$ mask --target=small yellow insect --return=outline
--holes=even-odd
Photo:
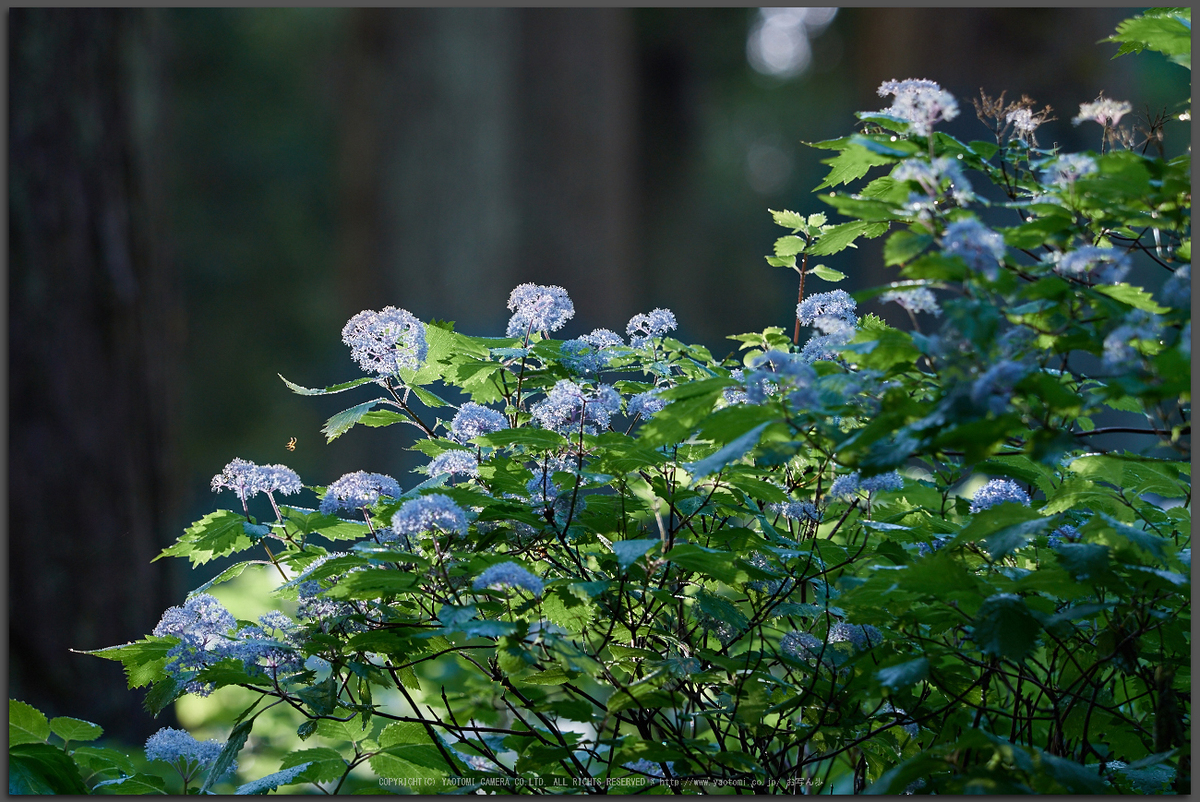
[[[296,448],[297,438],[292,436],[285,446],[288,451],[295,451]]]

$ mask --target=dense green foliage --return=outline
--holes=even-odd
[[[772,213],[785,230],[769,263],[801,274],[800,320],[818,330],[807,343],[781,327],[732,337],[738,347],[725,358],[666,336],[667,325],[628,345],[555,341],[532,322],[514,337],[470,337],[444,322],[426,324],[420,363],[317,391],[287,383],[301,395],[374,391],[326,423],[329,440],[356,426],[410,425],[414,449],[434,460],[457,450],[472,469],[437,473],[403,493],[380,492],[355,515],[272,502],[265,518],[243,509],[210,513],[163,553],[196,563],[256,551],[193,593],[193,597],[257,564],[279,572],[278,606],[292,615],[273,637],[249,621],[225,631],[258,648],[253,657],[214,648],[174,662],[179,635],[157,635],[95,654],[121,661],[155,713],[186,693],[239,685],[262,697],[239,717],[203,791],[232,763],[265,708],[287,704],[308,747],[290,754],[255,790],[317,782],[326,791],[383,786],[429,793],[481,788],[505,792],[930,792],[1077,793],[1190,791],[1190,241],[1190,159],[1149,156],[1116,121],[1102,122],[1101,151],[1071,159],[1035,146],[1032,104],[981,98],[976,107],[992,138],[964,143],[892,111],[864,113],[859,133],[815,145],[833,152],[820,198],[847,220],[832,225],[825,214]],[[77,741],[100,734],[12,703],[12,757],[18,790],[80,790],[104,777],[123,792],[163,790],[106,750],[50,746],[49,732]],[[912,314],[912,331],[896,329],[837,293],[812,294],[812,283],[843,278],[814,260],[877,236],[900,279],[855,300],[896,299]],[[463,406],[453,397],[491,408],[504,426],[470,438],[451,426]],[[1175,38],[1134,19],[1118,35],[1191,64]],[[402,532],[416,501],[440,498],[449,512]],[[1176,9],[1140,18],[1190,26],[1190,14]]]

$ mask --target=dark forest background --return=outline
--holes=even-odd
[[[946,130],[965,139],[989,138],[969,105],[980,89],[1053,105],[1059,119],[1038,132],[1043,145],[1098,148],[1098,131],[1069,125],[1080,104],[1104,93],[1152,113],[1191,93],[1185,79],[1156,54],[1110,61],[1117,46],[1095,44],[1134,9],[858,9],[780,16],[752,9],[476,9],[65,10],[11,9],[8,15],[9,133],[9,694],[53,714],[86,718],[131,741],[157,729],[114,663],[69,652],[133,641],[151,630],[164,609],[219,569],[149,561],[190,523],[218,505],[207,482],[232,457],[288,463],[310,484],[324,484],[353,469],[387,472],[410,485],[412,461],[399,430],[355,430],[327,446],[318,430],[343,398],[307,399],[289,393],[276,374],[311,387],[356,377],[338,332],[359,309],[396,305],[476,334],[502,334],[509,290],[522,281],[562,284],[575,300],[577,316],[560,335],[572,337],[600,326],[622,330],[630,315],[662,305],[675,310],[682,337],[727,353],[727,334],[791,324],[795,302],[794,275],[764,262],[778,233],[766,209],[825,210],[810,190],[823,178],[825,153],[802,144],[847,133],[856,112],[888,106],[874,91],[882,80],[920,77],[938,81],[959,99],[962,113]],[[885,280],[875,241],[827,260],[860,288]],[[1189,135],[1177,122],[1166,133],[1182,148]]]

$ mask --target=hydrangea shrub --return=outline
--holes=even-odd
[[[785,230],[768,262],[800,273],[795,326],[737,335],[727,356],[673,338],[676,316],[660,308],[571,341],[551,338],[575,313],[566,289],[524,284],[513,290],[505,337],[471,336],[392,307],[355,316],[342,333],[365,377],[303,395],[362,392],[366,398],[328,421],[330,441],[355,426],[400,427],[427,464],[412,482],[363,471],[305,487],[290,469],[233,460],[212,482],[239,502],[200,520],[164,553],[200,564],[235,553],[248,555],[167,611],[150,637],[94,653],[121,662],[155,714],[182,695],[241,685],[262,697],[237,719],[221,751],[166,729],[146,749],[207,789],[231,770],[263,708],[286,704],[309,747],[285,756],[279,771],[240,787],[248,793],[311,784],[335,793],[373,776],[414,791],[881,792],[1189,792],[1190,777],[1190,158],[1142,153],[1126,102],[1083,102],[1075,123],[1096,126],[1099,150],[1073,154],[1039,148],[1035,134],[1052,110],[982,96],[973,106],[990,137],[963,143],[937,128],[963,111],[950,93],[924,79],[885,82],[890,108],[862,113],[857,133],[815,145],[833,152],[819,197],[845,219],[773,211]],[[804,284],[844,277],[813,260],[878,237],[897,281],[856,295]],[[278,575],[277,610],[255,623],[237,620],[205,591],[257,564]],[[1179,56],[1171,31],[1190,13],[1151,11],[1117,34]],[[893,328],[871,310],[896,302],[912,328]],[[145,784],[114,760],[103,782]],[[1134,434],[1141,451],[1115,445]]]

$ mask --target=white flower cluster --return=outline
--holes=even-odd
[[[913,132],[921,136],[928,136],[937,122],[953,120],[959,113],[957,101],[951,94],[945,91],[935,82],[922,79],[909,79],[901,81],[892,80],[883,82],[877,90],[880,97],[894,95],[892,106],[881,112],[909,122]]]
[[[221,472],[213,477],[211,487],[214,492],[224,489],[232,489],[243,502],[260,493],[272,494],[277,492],[286,495],[294,494],[302,489],[302,482],[295,472],[283,465],[273,465],[261,466],[249,461],[235,458],[223,468]]]
[[[408,311],[389,306],[378,312],[371,310],[362,311],[349,320],[342,331],[343,342],[350,347],[352,357],[365,372],[381,375],[391,375],[402,369],[416,370],[425,360],[428,352],[424,324]]]

